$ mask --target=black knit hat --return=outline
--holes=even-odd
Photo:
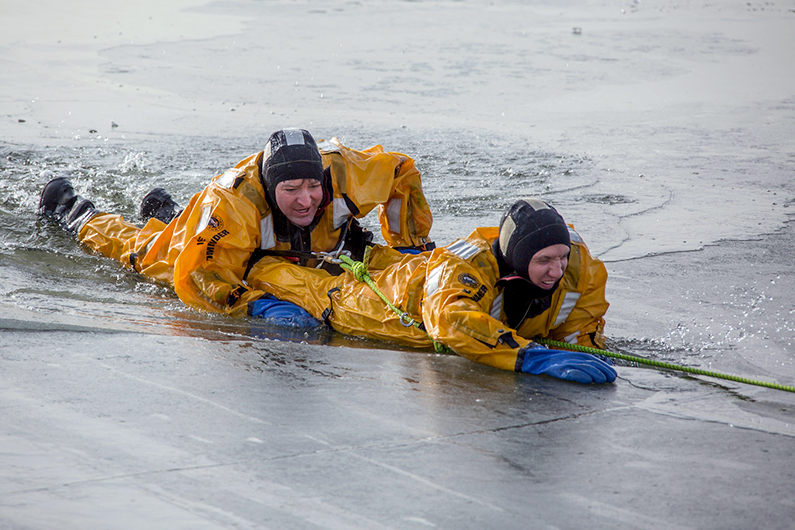
[[[538,199],[530,198],[519,200],[512,205],[503,216],[500,224],[498,248],[507,265],[511,267],[515,273],[528,280],[528,266],[535,253],[549,246],[557,244],[563,244],[570,247],[570,238],[568,228],[560,214],[551,206],[545,202]]]
[[[322,159],[317,145],[311,134],[307,130],[293,128],[274,132],[270,137],[265,147],[262,165],[262,175],[263,185],[272,197],[279,182],[295,179],[313,179],[323,182],[323,170]]]

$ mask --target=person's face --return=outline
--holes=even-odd
[[[538,251],[532,258],[528,266],[528,276],[533,284],[544,289],[552,289],[554,285],[564,274],[568,264],[568,255],[570,250],[568,246],[563,244],[555,244]]]
[[[304,227],[311,224],[316,214],[323,197],[323,191],[320,181],[313,179],[293,179],[280,182],[276,185],[275,196],[278,208],[293,224]]]

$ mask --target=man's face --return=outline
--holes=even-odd
[[[320,181],[313,179],[293,179],[280,182],[276,185],[275,196],[278,208],[293,224],[304,227],[311,224],[323,199],[323,191]]]
[[[562,244],[555,244],[538,251],[532,258],[528,266],[528,276],[533,284],[544,289],[552,289],[554,285],[564,274],[568,264],[569,246]]]

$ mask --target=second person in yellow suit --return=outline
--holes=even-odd
[[[252,288],[268,291],[278,298],[302,306],[316,318],[323,319],[339,332],[424,347],[436,342],[473,361],[507,370],[548,375],[584,383],[612,382],[617,374],[608,364],[588,354],[547,349],[531,340],[539,337],[594,347],[603,347],[604,315],[608,307],[605,295],[607,273],[603,263],[592,256],[582,239],[549,204],[537,199],[518,200],[504,215],[500,227],[481,228],[445,247],[411,256],[386,247],[373,247],[368,256],[368,271],[377,288],[406,314],[397,314],[366,284],[356,279],[351,272],[332,277],[323,271],[295,267],[272,261],[261,261],[254,265],[248,278]],[[410,322],[422,322],[422,327],[412,326]]]

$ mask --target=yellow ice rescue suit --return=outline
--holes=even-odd
[[[142,229],[113,214],[98,213],[81,227],[78,239],[92,249],[154,279],[172,285],[180,299],[191,307],[234,315],[244,315],[248,303],[263,296],[267,292],[246,282],[246,272],[260,256],[269,252],[295,250],[295,241],[279,233],[260,178],[263,152],[259,152],[238,163],[235,167],[218,176],[202,191],[194,195],[182,213],[168,224],[152,217]],[[333,138],[319,145],[326,176],[327,200],[310,228],[309,242],[302,240],[303,250],[330,252],[341,246],[343,237],[353,218],[361,218],[378,206],[381,232],[388,246],[421,248],[430,243],[428,236],[433,218],[422,191],[420,174],[411,158],[400,153],[385,152],[380,145],[361,151],[346,148]],[[297,268],[289,258],[271,256],[263,258]],[[304,265],[314,266],[314,262],[303,260]]]
[[[249,278],[251,288],[271,293],[278,298],[301,306],[316,318],[325,320],[335,329],[343,333],[397,342],[417,347],[431,346],[431,338],[470,360],[507,370],[519,370],[517,363],[519,350],[530,343],[532,338],[540,337],[589,346],[603,347],[604,315],[608,308],[605,293],[607,273],[603,263],[592,256],[579,235],[569,226],[571,244],[567,270],[544,311],[520,321],[514,329],[505,324],[509,320],[504,307],[504,289],[500,285],[500,269],[492,249],[499,234],[499,228],[479,228],[466,238],[457,240],[450,245],[415,255],[402,254],[394,249],[378,246],[372,248],[369,264],[369,274],[383,294],[417,321],[423,323],[424,331],[406,323],[381,300],[368,285],[355,279],[351,272],[333,277],[324,271],[287,265],[271,258],[260,261],[253,266]]]

